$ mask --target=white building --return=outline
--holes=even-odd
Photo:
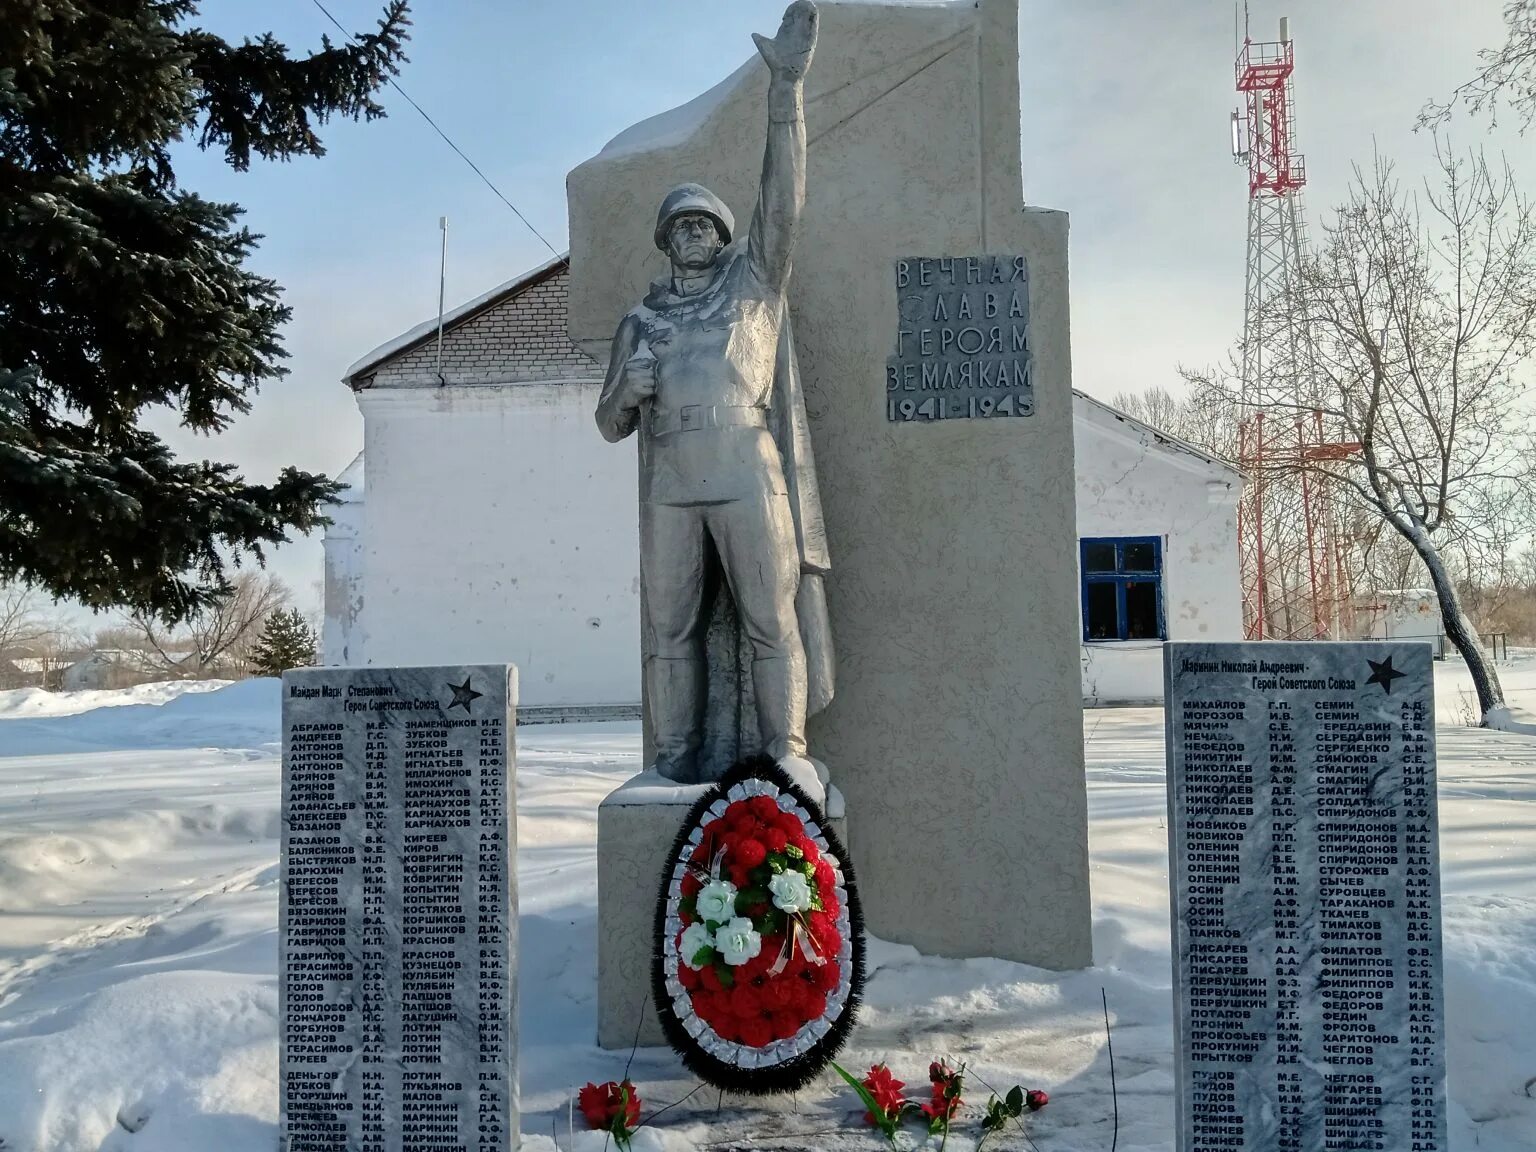
[[[1372,639],[1427,642],[1434,646],[1437,658],[1443,658],[1445,651],[1444,623],[1438,596],[1433,589],[1399,589],[1382,591],[1354,604],[1356,628],[1362,639]]]
[[[592,422],[603,370],[566,337],[567,265],[555,260],[446,314],[440,359],[435,318],[366,355],[345,373],[364,418],[364,452],[342,476],[351,486],[325,537],[325,662],[332,665],[390,665],[511,662],[518,665],[524,707],[630,705],[639,702],[640,599],[634,449],[604,443]],[[1084,702],[1117,703],[1160,699],[1162,639],[1239,640],[1242,630],[1235,513],[1241,480],[1234,468],[1077,392],[1074,401]],[[836,597],[836,540],[829,595]]]

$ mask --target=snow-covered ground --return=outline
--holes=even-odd
[[[276,1147],[277,1075],[278,692],[273,680],[226,685],[158,685],[116,693],[0,693],[0,1149],[4,1152],[271,1152]],[[1049,1090],[1053,1102],[1032,1120],[1032,1137],[1040,1152],[1110,1149],[1113,1116],[1100,994],[1106,990],[1113,1024],[1122,1152],[1171,1152],[1172,1035],[1161,712],[1148,708],[1086,713],[1097,967],[1064,975],[995,960],[947,961],[876,943],[867,1005],[844,1064],[860,1068],[883,1058],[921,1094],[928,1060],[950,1053],[1001,1091],[1016,1083]],[[1536,1073],[1536,737],[1458,726],[1465,671],[1450,663],[1437,669],[1447,1014],[1452,1103],[1451,1146],[1456,1152],[1536,1150],[1536,1104],[1523,1087]],[[582,1082],[620,1077],[627,1057],[595,1048],[595,837],[598,800],[640,765],[637,724],[521,729],[519,743],[523,1126],[531,1152],[568,1147],[567,1099]],[[748,1107],[703,1091],[664,1116],[636,1148],[684,1150],[750,1134],[769,1138],[755,1147],[876,1149],[848,1093],[827,1082],[789,1101]],[[695,1087],[666,1050],[640,1050],[630,1071],[648,1105],[674,1101]],[[1515,717],[1536,716],[1536,652],[1501,667]],[[603,1147],[595,1134],[577,1139],[578,1149]],[[1022,1147],[1017,1135],[991,1147]]]

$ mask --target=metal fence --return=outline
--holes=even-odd
[[[1509,657],[1508,640],[1508,634],[1501,632],[1480,635],[1479,639],[1481,643],[1495,661],[1503,660],[1507,661]]]

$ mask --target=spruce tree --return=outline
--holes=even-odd
[[[309,666],[314,663],[316,654],[316,636],[297,608],[277,609],[269,615],[250,657],[252,671],[256,676],[275,677],[292,668]]]
[[[388,0],[376,31],[296,57],[269,34],[234,45],[193,25],[199,0],[0,0],[0,580],[20,581],[97,608],[120,606],[174,622],[226,591],[225,565],[325,523],[324,506],[340,489],[330,478],[287,467],[271,484],[249,484],[229,463],[180,461],[138,421],[146,406],[169,404],[188,428],[209,434],[226,428],[262,382],[285,374],[279,331],[290,315],[277,284],[244,267],[259,237],[239,224],[239,206],[207,200],[177,183],[171,145],[189,139],[243,171],[251,160],[323,155],[317,128],[334,115],[371,120],[385,114],[372,96],[401,63],[408,19],[406,0]]]

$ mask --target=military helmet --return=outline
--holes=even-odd
[[[696,183],[684,183],[672,189],[663,200],[659,208],[654,236],[656,248],[667,251],[667,236],[672,222],[677,216],[685,214],[702,214],[712,218],[723,244],[730,244],[734,230],[734,216],[722,200],[706,188]]]

